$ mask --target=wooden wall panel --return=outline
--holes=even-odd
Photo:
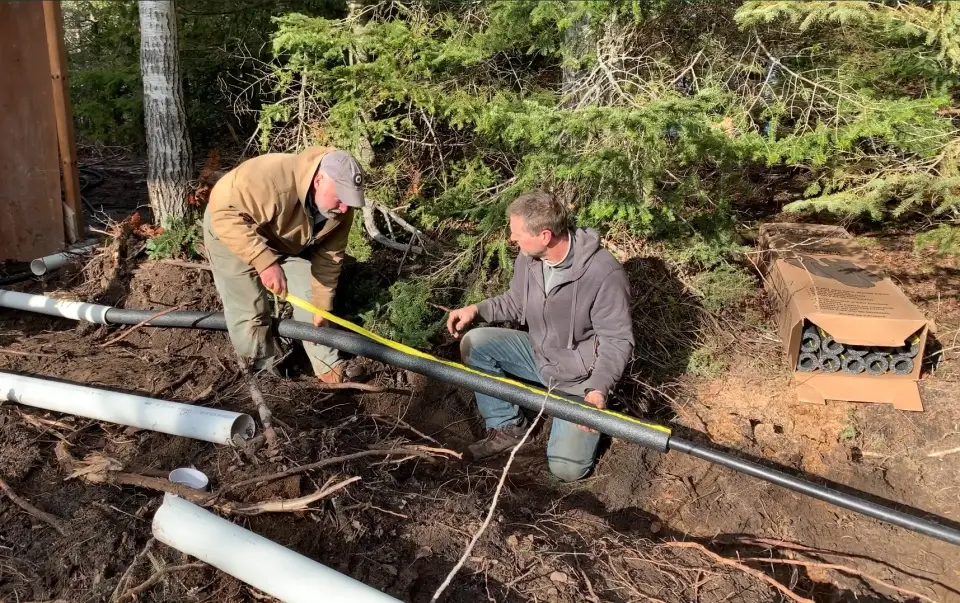
[[[0,2],[0,130],[0,260],[28,260],[58,251],[64,244],[64,233],[57,131],[42,2]]]

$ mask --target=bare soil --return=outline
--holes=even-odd
[[[549,478],[544,458],[548,424],[515,462],[490,527],[441,601],[775,602],[790,599],[744,567],[762,573],[799,597],[825,602],[960,601],[960,567],[956,547],[854,514],[678,453],[658,454],[622,441],[608,442],[592,477],[575,484],[560,484]],[[191,464],[208,474],[215,490],[243,479],[375,446],[422,444],[460,450],[481,432],[469,392],[367,361],[366,382],[410,390],[401,394],[321,391],[309,375],[265,382],[262,387],[277,420],[282,455],[248,457],[230,448],[8,404],[0,404],[0,477],[20,496],[66,523],[66,537],[0,495],[0,601],[112,601],[122,575],[129,570],[125,588],[132,588],[163,567],[192,561],[160,544],[130,567],[150,538],[150,521],[163,496],[159,491],[70,480],[54,454],[58,443],[79,460],[94,454],[116,459],[129,471],[160,474]],[[683,300],[683,285],[651,257],[630,264],[637,294],[658,289],[636,308],[638,324],[667,319],[710,339],[724,365],[719,378],[694,377],[681,371],[692,350],[655,355],[656,334],[640,334],[636,361],[624,383],[621,406],[669,422],[683,438],[713,442],[743,456],[956,522],[960,521],[960,408],[957,383],[960,279],[950,263],[915,251],[907,238],[877,239],[870,250],[938,326],[938,346],[927,359],[936,363],[922,382],[924,413],[904,413],[882,405],[839,403],[815,406],[795,401],[760,292],[741,310],[711,317],[661,306]],[[233,499],[251,502],[304,495],[332,480],[357,475],[363,479],[306,511],[233,519],[254,531],[406,601],[428,601],[484,519],[504,461],[480,464],[438,457],[433,459],[362,459],[232,493]],[[256,414],[224,333],[139,328],[117,344],[102,347],[118,330],[0,309],[0,349],[44,356],[0,353],[0,370],[54,378]],[[17,286],[22,290],[157,311],[178,306],[216,310],[220,305],[207,271],[114,256],[106,250],[82,271]],[[212,567],[171,573],[137,597],[143,601],[262,601],[270,598]],[[723,565],[700,549],[677,547],[678,542],[695,544],[742,565]]]

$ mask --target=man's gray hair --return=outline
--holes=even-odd
[[[528,231],[535,235],[545,230],[549,230],[554,236],[559,237],[566,233],[568,229],[567,212],[563,204],[548,192],[541,190],[535,190],[517,197],[507,208],[507,217],[517,216],[522,219]]]

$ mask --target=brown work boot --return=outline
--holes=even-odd
[[[521,440],[526,430],[524,426],[507,426],[502,428],[490,430],[484,438],[468,446],[468,453],[471,458],[476,461],[492,458],[516,446]]]
[[[338,384],[343,382],[343,364],[341,363],[336,365],[330,370],[324,373],[317,375],[317,377],[322,384]]]

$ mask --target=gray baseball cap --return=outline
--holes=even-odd
[[[358,162],[348,153],[344,151],[335,151],[324,156],[321,161],[319,167],[330,177],[334,180],[337,195],[344,204],[350,207],[361,208],[365,206],[364,193],[364,176]]]

